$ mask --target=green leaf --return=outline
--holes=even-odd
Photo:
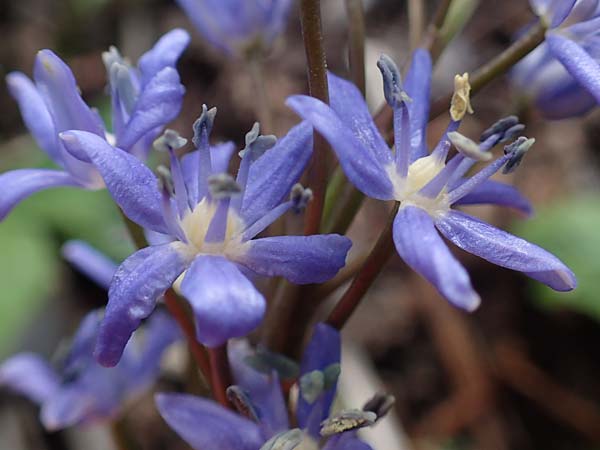
[[[578,286],[576,290],[566,293],[556,292],[537,282],[531,282],[532,296],[540,306],[551,308],[567,308],[576,310],[600,321],[600,302],[597,297],[597,284],[600,277],[600,259],[597,254],[600,249],[600,202],[597,196],[584,196],[569,199],[538,212],[534,218],[513,228],[516,234],[552,252],[573,270],[578,280]]]

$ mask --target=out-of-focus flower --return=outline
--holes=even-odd
[[[108,134],[98,113],[83,101],[71,70],[59,57],[49,50],[43,50],[38,53],[35,63],[33,81],[21,72],[10,73],[6,78],[9,90],[19,105],[24,122],[41,148],[62,169],[18,169],[0,175],[0,219],[4,218],[17,203],[37,191],[60,186],[71,186],[89,189],[100,189],[104,187],[104,182],[93,165],[78,160],[66,151],[59,137],[59,133],[73,129],[93,133],[102,139],[114,142],[124,151],[145,159],[152,142],[168,122],[174,119],[179,112],[184,92],[175,64],[190,40],[185,30],[176,29],[163,36],[153,48],[141,57],[137,68],[131,67],[120,56],[115,48],[105,53],[103,58],[107,69],[112,99],[112,116],[114,136]]]
[[[448,130],[432,153],[428,154],[425,145],[425,133],[428,116],[431,59],[425,50],[416,50],[407,76],[405,92],[398,70],[392,60],[384,56],[378,62],[383,75],[386,100],[394,110],[395,153],[391,151],[375,126],[362,97],[354,85],[333,75],[329,76],[331,107],[311,97],[293,95],[287,102],[299,115],[310,122],[329,142],[335,151],[346,174],[353,184],[367,196],[382,200],[395,200],[401,203],[392,230],[397,251],[406,263],[432,283],[451,303],[472,311],[481,301],[473,289],[467,272],[452,254],[437,231],[461,248],[498,265],[520,271],[560,291],[572,290],[576,284],[575,276],[561,261],[543,249],[452,208],[453,205],[483,203],[508,205],[529,213],[529,204],[513,187],[487,179],[501,168],[506,172],[515,168],[533,141],[522,137],[504,148],[506,153],[469,179],[463,177],[476,161],[491,159],[490,149],[499,142],[513,139],[523,128],[514,117],[501,120],[483,134],[479,144],[455,132],[462,117],[469,109],[467,79],[457,76],[457,88],[451,110],[453,118]],[[451,140],[460,152],[446,162]]]
[[[185,12],[196,28],[209,43],[230,56],[267,51],[272,45],[275,39],[284,31],[293,0],[176,0],[179,5]]]
[[[137,331],[124,351],[122,360],[116,367],[109,369],[100,366],[93,357],[93,350],[100,323],[101,311],[93,311],[84,318],[71,343],[69,352],[61,361],[60,368],[56,370],[40,356],[29,353],[18,354],[5,361],[0,367],[0,386],[5,386],[25,396],[41,406],[40,418],[47,430],[55,430],[79,424],[114,418],[128,402],[133,401],[147,390],[158,376],[161,357],[165,349],[179,338],[178,326],[164,313],[156,313],[141,330]]]
[[[373,411],[346,410],[328,420],[336,389],[340,359],[340,342],[339,333],[329,325],[318,324],[301,361],[298,404],[295,415],[298,428],[291,430],[284,398],[276,371],[265,373],[258,372],[248,364],[249,351],[244,342],[230,342],[229,357],[236,385],[230,387],[227,392],[239,413],[227,410],[210,400],[183,394],[157,394],[156,400],[159,411],[167,423],[190,445],[197,450],[213,449],[218,450],[251,450],[283,448],[323,449],[332,450],[370,450],[369,446],[356,437],[356,429],[374,423],[379,417]]]
[[[513,80],[522,91],[533,99],[535,105],[546,118],[559,119],[583,114],[600,102],[600,8],[598,0],[530,0],[534,12],[548,25],[545,42],[514,67]]]
[[[299,210],[310,200],[311,192],[296,184],[312,152],[312,132],[309,123],[298,124],[277,144],[274,136],[259,136],[258,124],[246,135],[246,147],[242,153],[237,179],[225,174],[234,146],[229,143],[210,148],[209,139],[215,112],[204,107],[202,115],[194,124],[196,150],[178,159],[174,153],[187,142],[170,129],[156,141],[156,147],[168,152],[171,162],[171,171],[161,168],[159,179],[138,159],[113,147],[92,132],[70,131],[61,135],[66,147],[75,155],[96,165],[113,197],[128,217],[143,227],[165,235],[162,244],[149,246],[135,253],[123,262],[115,274],[109,292],[109,301],[96,352],[99,361],[108,366],[116,364],[130,335],[153,310],[159,297],[183,274],[179,289],[191,304],[195,314],[198,340],[209,347],[221,345],[229,338],[244,336],[259,324],[264,314],[265,300],[247,277],[255,274],[266,276],[282,276],[297,284],[322,282],[333,277],[344,264],[351,242],[340,235],[284,236],[253,239],[289,209]]]
[[[108,290],[112,278],[118,267],[116,263],[84,241],[72,240],[66,243],[62,248],[63,258],[78,270],[101,287]]]

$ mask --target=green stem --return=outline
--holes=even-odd
[[[326,57],[323,45],[323,38],[321,20],[321,7],[320,0],[300,0],[300,17],[308,70],[308,83],[310,95],[324,102],[329,103],[326,62]],[[313,190],[313,199],[307,207],[304,234],[309,235],[318,233],[323,209],[328,170],[329,148],[325,139],[319,134],[315,132],[313,154],[308,169],[308,186]]]
[[[364,295],[377,277],[389,258],[394,253],[394,246],[392,234],[393,223],[400,204],[396,202],[391,212],[387,223],[377,242],[364,263],[361,269],[330,314],[327,320],[328,324],[338,329],[342,328],[360,303]]]
[[[544,40],[546,29],[545,25],[540,21],[534,26],[524,35],[501,53],[478,69],[470,76],[471,95],[475,94],[492,81],[509,70],[513,66],[541,44]],[[434,102],[431,108],[430,119],[434,118],[448,110],[452,96],[452,92]]]

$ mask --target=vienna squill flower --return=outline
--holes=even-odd
[[[210,347],[221,345],[230,338],[244,336],[259,324],[265,312],[265,299],[248,278],[256,274],[264,276],[282,276],[297,284],[322,282],[334,276],[343,265],[351,243],[347,238],[338,235],[284,236],[253,239],[287,210],[300,210],[310,198],[310,192],[295,184],[312,152],[311,127],[305,123],[299,124],[276,144],[274,136],[259,136],[257,125],[248,133],[236,180],[225,173],[234,147],[228,144],[209,148],[209,138],[215,111],[205,109],[194,125],[196,150],[179,159],[174,152],[187,142],[173,131],[168,131],[155,143],[156,147],[168,152],[171,162],[170,174],[159,168],[159,179],[138,159],[109,145],[106,141],[89,132],[71,131],[61,135],[66,147],[75,155],[94,164],[102,175],[109,191],[127,216],[144,228],[164,234],[162,243],[139,250],[123,262],[115,274],[109,292],[109,299],[96,350],[97,359],[106,366],[117,364],[130,335],[153,310],[159,297],[184,273],[178,289],[190,303],[195,315],[198,341]]]
[[[544,42],[513,69],[513,80],[524,93],[532,98],[536,106],[545,117],[557,119],[583,114],[588,111],[600,102],[600,5],[598,0],[530,0],[531,8],[548,26]]]
[[[189,42],[189,36],[184,30],[176,29],[163,36],[154,47],[140,58],[137,67],[130,67],[114,47],[103,55],[108,74],[112,103],[112,127],[114,136],[108,134],[99,114],[83,101],[71,70],[59,57],[49,50],[43,50],[38,53],[34,68],[33,81],[21,72],[10,73],[7,77],[8,90],[18,102],[24,122],[38,144],[61,169],[18,169],[0,175],[0,219],[4,218],[17,203],[35,192],[53,187],[70,186],[88,189],[99,189],[105,186],[94,165],[77,160],[66,151],[59,137],[60,133],[72,129],[85,131],[117,144],[119,148],[140,158],[145,159],[153,141],[161,132],[165,125],[176,117],[179,112],[184,92],[175,65],[180,55]]]
[[[167,423],[195,450],[265,450],[298,448],[309,450],[370,450],[369,446],[356,437],[356,428],[372,425],[379,417],[374,411],[345,410],[330,418],[331,406],[336,393],[337,380],[340,369],[340,342],[339,333],[328,325],[318,324],[302,358],[300,370],[298,404],[294,412],[295,421],[298,428],[290,429],[287,408],[276,371],[260,373],[246,363],[251,354],[244,342],[230,342],[229,347],[229,357],[236,385],[228,388],[228,395],[237,409],[237,413],[228,410],[210,400],[186,394],[157,394],[156,401],[159,411]]]
[[[504,148],[506,153],[470,178],[464,178],[467,172],[477,160],[488,160],[492,158],[488,150],[498,142],[511,139],[523,128],[513,116],[502,120],[483,133],[479,145],[455,131],[464,113],[470,109],[468,77],[457,76],[455,94],[451,114],[453,118],[447,132],[430,155],[425,148],[425,132],[428,114],[431,61],[427,51],[416,50],[403,90],[398,70],[389,57],[382,57],[378,63],[383,75],[386,100],[394,110],[395,153],[391,151],[377,130],[361,95],[354,85],[333,75],[329,75],[331,107],[313,98],[302,96],[288,98],[288,105],[309,122],[327,139],[335,151],[346,174],[353,184],[367,196],[382,200],[394,200],[401,203],[393,225],[393,238],[398,253],[407,264],[433,284],[451,303],[471,311],[479,305],[480,298],[473,289],[467,272],[446,246],[440,234],[459,247],[498,265],[520,271],[560,291],[572,290],[576,284],[575,276],[561,261],[541,248],[457,210],[453,206],[466,203],[493,203],[512,206],[525,211],[529,209],[528,203],[513,188],[487,179],[503,167],[505,172],[514,170],[533,141],[522,137]],[[460,152],[446,162],[451,139]]]
[[[40,419],[47,430],[56,430],[75,425],[91,423],[114,418],[128,402],[133,401],[150,388],[158,375],[162,355],[166,348],[180,337],[177,326],[170,317],[162,313],[155,314],[142,329],[135,333],[125,350],[121,361],[116,367],[108,369],[99,365],[93,357],[93,350],[100,323],[101,311],[93,311],[84,318],[70,345],[69,351],[62,359],[58,368],[54,368],[40,356],[30,353],[21,353],[10,358],[0,365],[0,386],[5,386],[25,396],[41,406]]]
[[[230,56],[239,55],[251,51],[265,51],[269,49],[277,37],[284,31],[293,0],[176,0],[196,28],[210,44]]]

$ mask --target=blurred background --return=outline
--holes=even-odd
[[[577,274],[580,288],[569,294],[558,294],[520,275],[457,251],[484,302],[472,316],[454,309],[394,255],[345,331],[345,336],[373,367],[380,383],[396,397],[397,431],[403,434],[410,449],[534,450],[600,449],[600,295],[595,284],[600,276],[600,113],[596,111],[581,118],[550,122],[542,119],[502,77],[472,99],[476,114],[463,121],[462,133],[473,138],[501,116],[517,113],[527,126],[527,136],[536,138],[537,145],[511,179],[532,202],[537,212],[530,221],[505,208],[471,207],[478,216],[528,239],[559,255]],[[177,26],[191,30],[194,39],[178,65],[187,92],[183,112],[172,127],[188,138],[203,103],[219,108],[214,134],[216,140],[232,139],[240,145],[255,119],[252,80],[242,62],[227,59],[205,44],[176,5],[168,0],[0,0],[0,77],[15,69],[30,75],[37,50],[50,47],[71,65],[85,99],[105,114],[110,110],[105,94],[106,76],[100,53],[113,44],[134,62],[165,31]],[[106,192],[56,189],[37,194],[20,205],[0,226],[0,361],[16,351],[31,350],[51,357],[63,338],[71,334],[84,312],[104,304],[107,294],[60,260],[60,247],[67,239],[85,239],[119,262],[132,251],[118,212]],[[471,1],[475,14],[460,36],[453,40],[439,61],[434,78],[434,99],[451,89],[454,74],[474,69],[506,47],[515,33],[533,19],[526,0]],[[37,422],[37,409],[18,396],[0,390],[0,450],[109,449],[112,445],[101,427],[47,434]],[[395,0],[367,0],[367,96],[374,110],[382,101],[381,83],[374,63],[383,51],[403,63],[409,50],[406,2]],[[305,61],[297,15],[292,15],[287,31],[266,62],[266,85],[275,119],[274,134],[283,134],[298,119],[282,103],[288,95],[306,92]],[[24,128],[15,102],[0,82],[0,172],[19,167],[52,166]],[[323,20],[329,69],[347,77],[347,24],[343,0],[323,0]],[[150,395],[128,412],[143,449],[187,448],[164,425],[153,408]],[[387,215],[386,205],[367,201],[349,231],[358,253],[369,249],[381,230]],[[448,122],[443,116],[430,124],[429,139],[434,145]],[[347,380],[356,391],[363,385],[350,374]],[[426,10],[430,18],[436,1],[427,1]]]

